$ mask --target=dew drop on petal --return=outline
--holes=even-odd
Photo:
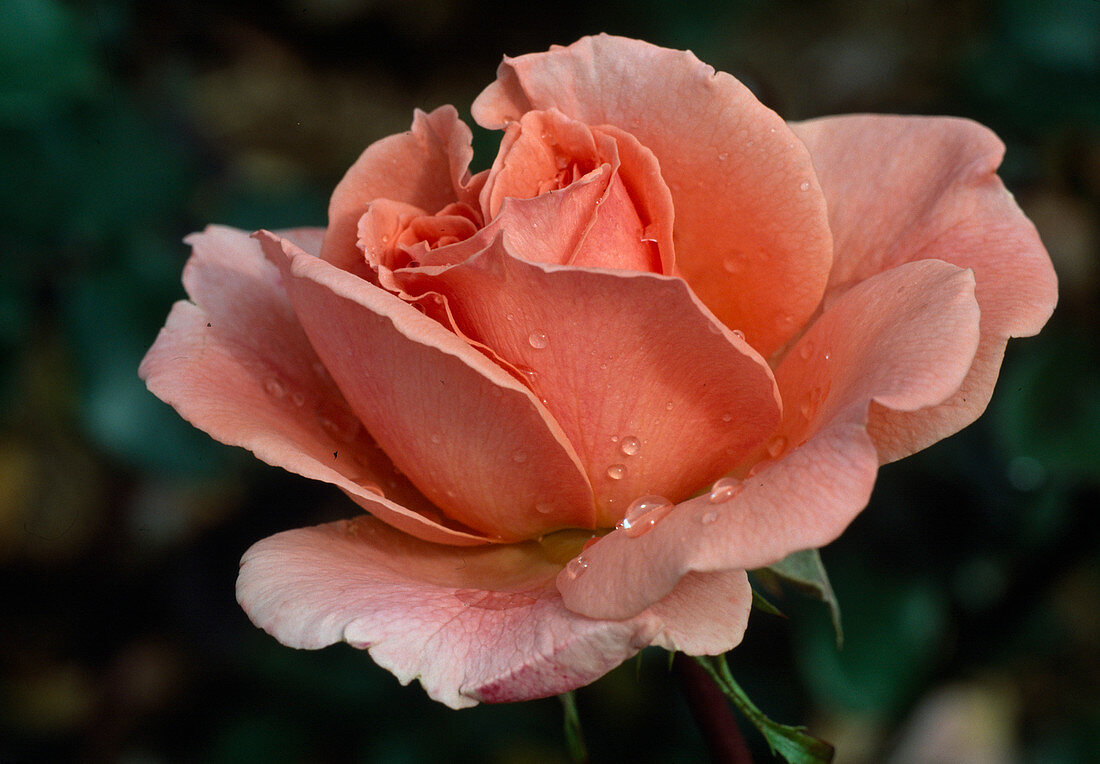
[[[627,456],[634,456],[640,451],[640,442],[637,437],[627,436],[622,439],[620,447],[623,454]]]
[[[810,358],[814,351],[814,345],[811,340],[807,340],[800,344],[799,353],[800,357],[805,360]]]
[[[787,446],[787,441],[786,437],[779,435],[769,442],[767,449],[769,456],[774,459],[779,457],[783,453]]]
[[[728,501],[740,493],[744,486],[741,481],[736,478],[730,477],[726,477],[718,480],[714,483],[708,498],[711,503],[720,503]]]
[[[431,442],[434,444],[440,444],[442,441],[442,437],[440,433],[433,433],[430,437]]]
[[[727,273],[734,274],[739,272],[742,268],[741,263],[736,258],[728,257],[723,260],[723,268]]]
[[[384,491],[378,484],[372,481],[366,480],[359,481],[355,481],[364,489],[369,492],[384,498]]]
[[[576,580],[583,574],[588,567],[588,561],[581,555],[570,560],[567,564],[565,569],[567,577],[571,580]]]
[[[513,453],[512,458],[515,463],[521,464],[527,461],[527,455],[523,450],[518,450]]]
[[[277,378],[269,378],[264,383],[264,388],[267,393],[276,398],[283,398],[286,393],[285,387],[283,385]]]
[[[720,162],[721,161],[725,161],[729,156],[728,152],[722,152],[717,155]]]
[[[666,411],[672,411],[674,405],[672,401],[667,401],[665,407]]]
[[[298,407],[302,407],[305,403],[305,396],[300,392],[294,392],[291,397],[294,405]]]
[[[731,412],[725,412],[721,418],[722,422],[727,423],[731,422],[733,417]]]
[[[613,480],[619,480],[626,474],[626,467],[621,464],[614,464],[608,467],[607,472],[608,477]]]
[[[529,343],[534,349],[542,349],[548,346],[548,337],[544,332],[538,331],[532,331],[528,337]]]
[[[708,525],[714,523],[717,519],[718,515],[717,511],[712,510],[705,513],[699,517],[701,524]]]
[[[667,498],[657,495],[647,495],[634,500],[628,508],[624,518],[616,525],[616,530],[621,530],[629,537],[633,538],[643,535],[650,530],[673,509],[673,505]]]
[[[546,502],[538,502],[535,506],[536,512],[543,515],[547,515],[554,511],[554,507],[552,503]]]
[[[800,183],[799,188],[800,191],[808,191],[811,185],[808,181],[804,181]]]
[[[745,339],[745,335],[743,331],[735,328],[732,332],[737,338],[743,340]]]

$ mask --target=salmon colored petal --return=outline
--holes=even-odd
[[[254,623],[288,646],[313,649],[341,641],[369,651],[373,659],[405,684],[417,678],[431,697],[456,709],[484,702],[516,701],[555,695],[589,683],[651,643],[716,651],[739,642],[752,598],[743,574],[688,581],[655,608],[627,621],[597,621],[567,611],[554,587],[554,576],[561,567],[547,561],[537,543],[463,549],[420,542],[366,516],[352,520],[285,532],[259,542],[243,555],[236,597]]]
[[[941,406],[915,413],[901,413],[874,408],[870,428],[883,462],[892,461],[916,451],[971,424],[984,410],[993,391],[1007,339],[1035,334],[1049,318],[1057,299],[1056,275],[1037,234],[995,174],[1005,148],[991,131],[971,121],[945,118],[852,116],[822,119],[794,125],[794,129],[810,149],[828,201],[837,257],[825,300],[833,300],[860,281],[902,263],[931,257],[973,270],[977,281],[976,297],[981,308],[981,343],[971,371],[956,394]]]
[[[782,431],[743,481],[712,497],[706,494],[679,505],[647,533],[631,538],[623,530],[610,533],[583,553],[589,563],[581,576],[559,575],[558,582],[567,606],[592,618],[627,618],[665,597],[687,573],[757,568],[774,562],[795,551],[823,546],[836,538],[867,503],[879,462],[866,426],[872,402],[898,410],[915,410],[937,404],[953,394],[967,373],[977,348],[979,316],[972,273],[938,261],[923,261],[902,266],[862,282],[836,301],[786,357],[776,374],[786,403]],[[823,397],[814,409],[802,409],[816,388]]]
[[[704,309],[683,280],[646,273],[572,268],[525,262],[510,256],[499,238],[481,253],[454,267],[399,274],[404,290],[415,295],[434,291],[446,297],[458,330],[473,341],[491,347],[504,362],[519,370],[532,391],[542,400],[576,450],[596,492],[600,527],[615,525],[635,497],[658,493],[676,501],[687,497],[703,483],[727,472],[773,432],[779,421],[779,402],[771,372],[762,358],[737,335],[725,329]]]
[[[387,199],[408,204],[433,213],[453,202],[460,201],[475,204],[484,177],[472,179],[467,169],[472,156],[471,131],[459,118],[453,106],[441,106],[427,114],[417,109],[410,131],[381,139],[368,147],[348,171],[333,192],[328,211],[329,223],[322,251],[326,260],[345,270],[362,268],[362,252],[356,247],[359,221],[370,203],[377,199]]]
[[[589,125],[612,125],[633,135],[655,155],[675,206],[676,265],[705,304],[729,327],[744,331],[750,343],[766,356],[787,342],[813,313],[823,293],[831,262],[831,242],[824,201],[807,151],[782,120],[729,74],[717,73],[689,52],[668,50],[639,41],[603,35],[585,38],[570,46],[504,60],[493,83],[473,103],[474,120],[485,127],[501,127],[531,110],[554,108]]]
[[[304,476],[335,484],[368,511],[413,535],[443,544],[486,544],[487,537],[442,525],[438,510],[403,477],[362,428],[309,343],[292,310],[275,269],[264,258],[259,246],[242,231],[212,226],[204,232],[187,238],[194,251],[184,271],[184,284],[195,303],[177,302],[158,338],[142,362],[139,373],[153,393],[174,407],[185,419],[223,443],[249,448],[259,459]],[[303,243],[316,245],[320,237],[304,228],[287,233]]]
[[[562,527],[594,527],[592,492],[567,439],[523,385],[459,338],[397,297],[331,265],[266,232],[257,234],[269,259],[280,267],[288,293],[306,333],[354,412],[401,471],[451,519],[506,540],[532,538]]]

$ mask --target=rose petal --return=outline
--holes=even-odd
[[[264,231],[257,235],[269,259],[278,265],[303,328],[351,407],[392,460],[428,498],[454,520],[505,540],[532,538],[561,527],[595,527],[591,490],[567,438],[520,383],[456,336],[398,298]]]
[[[371,202],[377,199],[387,199],[408,204],[433,213],[455,201],[475,204],[484,176],[472,178],[467,170],[472,154],[470,129],[459,119],[454,107],[446,105],[427,113],[416,110],[410,131],[381,139],[368,147],[348,171],[333,192],[328,211],[329,223],[322,250],[324,258],[342,269],[357,271],[362,267],[362,252],[356,247],[359,220]]]
[[[195,303],[178,302],[138,371],[153,393],[174,407],[184,418],[223,443],[244,447],[269,464],[338,486],[364,508],[409,533],[435,542],[466,545],[486,543],[487,537],[447,527],[434,520],[439,511],[403,477],[362,428],[307,340],[278,281],[278,272],[264,258],[259,246],[242,231],[214,226],[187,238],[194,251],[184,271],[184,284]],[[316,245],[320,236],[301,228],[288,234],[305,243]]]
[[[896,409],[913,410],[940,403],[961,385],[977,348],[979,316],[972,273],[936,260],[903,265],[863,282],[838,299],[786,357],[776,374],[786,403],[783,428],[755,468],[729,498],[713,503],[707,494],[681,504],[645,534],[631,539],[622,531],[613,532],[585,552],[590,563],[583,577],[559,576],[558,583],[567,606],[590,617],[627,618],[666,596],[686,572],[757,568],[777,561],[793,551],[823,546],[837,537],[866,504],[877,472],[878,458],[866,428],[871,401]],[[824,400],[806,416],[801,405],[815,388],[823,390]]]
[[[750,343],[766,357],[790,339],[813,313],[823,293],[831,262],[831,242],[824,201],[807,150],[777,115],[758,102],[747,89],[728,74],[715,72],[689,52],[668,50],[639,41],[604,35],[584,38],[571,46],[504,60],[493,83],[475,101],[471,111],[478,124],[498,128],[532,110],[553,108],[593,126],[609,124],[629,132],[656,156],[674,202],[676,263],[703,302],[728,326],[744,331]]]
[[[902,413],[874,408],[870,428],[883,463],[906,456],[970,424],[984,411],[996,381],[1007,338],[1035,334],[1049,318],[1057,299],[1056,275],[1039,238],[995,173],[1003,155],[1004,145],[987,129],[968,120],[942,118],[853,116],[822,119],[794,125],[795,131],[808,145],[827,197],[837,256],[825,301],[833,300],[860,281],[900,263],[931,257],[974,270],[977,282],[976,296],[981,309],[981,343],[971,371],[956,394],[944,404],[922,412]]]
[[[598,621],[573,614],[564,607],[552,581],[560,566],[549,563],[536,543],[465,549],[423,543],[365,516],[353,520],[285,532],[258,542],[243,556],[236,597],[255,624],[289,646],[314,649],[343,640],[356,647],[368,649],[373,659],[405,684],[417,678],[431,697],[456,709],[485,702],[518,701],[557,694],[590,683],[650,643],[712,654],[732,647],[741,641],[752,597],[743,573],[689,578],[658,606],[628,621]]]
[[[779,421],[779,403],[771,372],[762,358],[739,337],[717,323],[682,280],[653,274],[551,266],[512,258],[499,239],[482,252],[458,265],[397,275],[405,291],[414,295],[433,291],[446,296],[457,327],[463,335],[492,348],[506,363],[519,370],[568,438],[590,478],[597,497],[600,526],[609,527],[620,519],[633,499],[648,494],[660,494],[676,501],[727,471],[773,432]]]

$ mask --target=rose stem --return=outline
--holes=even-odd
[[[713,761],[731,764],[752,764],[752,758],[729,704],[721,690],[698,664],[690,657],[681,653],[676,653],[673,662],[673,667],[679,679],[681,689],[709,750]]]

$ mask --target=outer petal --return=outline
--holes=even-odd
[[[653,274],[551,266],[512,258],[499,239],[482,252],[459,265],[404,275],[401,285],[413,295],[433,291],[447,297],[456,326],[464,336],[492,348],[501,359],[518,370],[552,414],[574,447],[595,489],[601,527],[614,525],[635,497],[657,493],[677,501],[730,469],[772,433],[779,422],[779,402],[771,372],[761,357],[739,337],[723,328],[702,306],[682,280]]]
[[[392,466],[361,426],[310,345],[289,304],[274,267],[265,261],[258,245],[243,232],[217,226],[188,238],[194,252],[184,272],[184,284],[196,303],[178,302],[138,371],[150,390],[192,423],[222,442],[247,448],[264,461],[302,475],[337,485],[367,510],[414,535],[441,543],[484,544],[488,538],[439,524],[439,511]],[[300,228],[287,234],[310,246],[318,247],[319,233]]]
[[[716,653],[739,643],[752,598],[743,572],[689,580],[655,608],[627,621],[597,621],[567,611],[554,587],[554,576],[560,567],[547,561],[537,543],[465,549],[428,544],[408,537],[370,518],[365,518],[285,532],[257,543],[243,557],[237,587],[238,600],[254,622],[288,646],[316,649],[341,640],[368,650],[375,661],[406,683],[418,678],[431,697],[455,708],[486,702],[516,701],[558,694],[593,681],[650,643]]]
[[[303,328],[356,415],[395,463],[450,518],[505,540],[531,538],[561,527],[594,527],[591,489],[566,438],[521,384],[455,335],[398,298],[266,232],[257,234],[269,259],[278,265]]]
[[[409,204],[433,213],[450,203],[458,201],[476,203],[481,180],[471,178],[467,169],[472,153],[470,129],[459,119],[454,107],[447,105],[426,114],[417,109],[410,131],[382,139],[369,146],[348,171],[333,192],[328,210],[329,224],[323,246],[323,257],[342,269],[353,270],[362,267],[362,252],[356,247],[359,220],[370,203],[377,199],[388,199]]]
[[[823,314],[776,371],[786,405],[782,430],[732,498],[714,504],[707,494],[681,504],[646,534],[632,539],[621,531],[611,533],[584,553],[590,564],[581,577],[558,576],[567,607],[593,617],[626,618],[662,599],[687,572],[750,569],[770,564],[797,550],[821,546],[835,539],[867,503],[877,470],[878,458],[866,429],[869,407],[875,402],[894,409],[912,411],[942,402],[956,390],[969,368],[977,346],[979,313],[973,294],[972,274],[936,260],[905,265],[874,277],[852,289]],[[819,395],[816,407],[804,408],[816,389]]]
[[[475,100],[472,111],[477,123],[497,128],[533,109],[555,108],[590,125],[610,124],[630,133],[655,154],[675,205],[676,264],[705,304],[728,326],[744,331],[750,343],[767,357],[794,335],[818,306],[831,265],[831,244],[824,201],[807,150],[777,115],[758,102],[747,89],[728,74],[715,72],[688,52],[668,50],[639,41],[603,35],[584,38],[568,47],[506,59],[498,70],[498,79]]]
[[[899,459],[967,426],[985,410],[996,379],[1008,337],[1036,334],[1050,316],[1057,298],[1056,278],[1049,259],[1031,223],[1024,216],[995,174],[1005,147],[990,130],[967,120],[942,118],[853,116],[816,120],[792,126],[809,147],[826,195],[835,239],[836,260],[825,300],[830,302],[862,280],[902,263],[932,257],[974,270],[977,283],[976,296],[981,309],[981,343],[971,371],[957,393],[944,404],[925,411],[905,413],[874,409],[870,428],[882,462]]]

